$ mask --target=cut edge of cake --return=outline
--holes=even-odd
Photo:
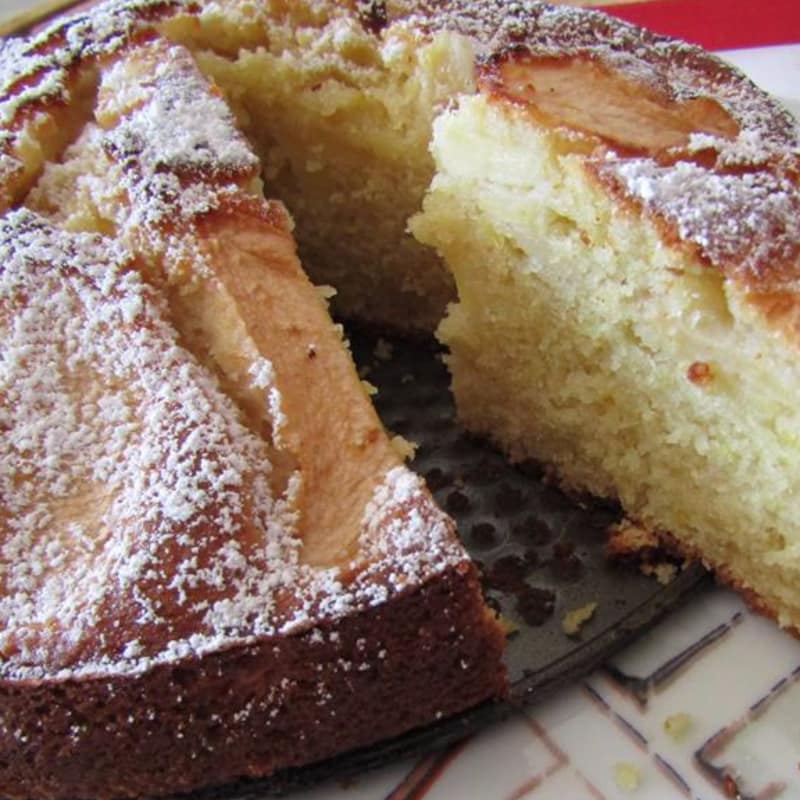
[[[613,43],[584,44],[558,55],[558,41],[539,36],[501,53],[483,67],[480,92],[436,119],[433,142],[438,174],[412,231],[441,252],[453,273],[459,294],[437,333],[447,347],[458,411],[466,426],[492,439],[513,458],[548,462],[568,489],[619,500],[628,516],[692,558],[698,558],[786,628],[800,629],[800,604],[795,475],[800,467],[800,418],[791,399],[800,381],[796,331],[796,287],[800,240],[800,127],[784,109],[732,68],[690,46],[645,36],[639,46],[650,62],[633,72]]]

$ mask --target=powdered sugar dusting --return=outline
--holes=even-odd
[[[192,8],[190,0],[108,0],[86,11],[61,17],[38,33],[28,38],[3,40],[0,44],[0,95],[5,99],[13,95],[19,84],[37,86],[39,80],[48,79],[51,85],[62,84],[68,73],[76,64],[111,54],[130,41],[133,36],[152,25],[152,19],[168,12]],[[65,95],[58,99],[67,100]]]
[[[131,267],[131,257],[123,248],[99,237],[58,231],[32,212],[14,211],[0,223],[0,308],[4,322],[0,454],[3,530],[0,554],[2,677],[74,676],[138,671],[158,662],[191,657],[261,637],[291,632],[386,600],[396,591],[423,582],[465,557],[442,513],[434,508],[419,480],[400,467],[390,472],[365,514],[359,557],[344,570],[312,568],[302,563],[302,544],[296,536],[300,474],[292,475],[285,496],[271,496],[266,445],[239,422],[239,413],[210,377],[179,345],[158,298]],[[269,370],[263,364],[254,380],[269,380]]]
[[[366,510],[362,525],[366,556],[373,564],[370,571],[390,565],[389,583],[397,588],[423,580],[440,563],[454,563],[461,559],[461,547],[452,536],[452,523],[446,515],[432,503],[426,501],[427,493],[422,479],[404,467],[398,466],[389,471],[383,484],[379,486]],[[419,552],[419,539],[426,540],[426,548]]]
[[[241,427],[231,406],[208,378],[177,345],[175,336],[162,319],[160,303],[129,267],[126,252],[92,237],[61,235],[28,212],[13,212],[0,227],[3,270],[0,280],[5,324],[2,370],[3,404],[2,490],[6,532],[1,554],[4,596],[0,602],[0,616],[4,622],[0,648],[14,664],[69,660],[85,649],[108,653],[113,644],[97,626],[110,606],[124,607],[141,633],[144,649],[152,651],[158,629],[174,629],[173,610],[194,579],[209,585],[211,574],[191,565],[217,547],[217,580],[234,577],[239,565],[232,556],[247,508],[259,518],[276,517],[267,482],[269,466],[263,446]],[[296,550],[289,527],[274,526],[271,532],[288,560]]]
[[[156,249],[167,253],[166,263],[174,264],[189,259],[196,268],[202,255],[190,246],[191,237],[183,236],[180,226],[190,226],[195,217],[216,210],[224,201],[241,195],[243,185],[258,173],[259,163],[236,125],[228,108],[200,73],[188,51],[182,47],[157,40],[126,52],[103,77],[99,93],[98,119],[110,128],[102,134],[101,147],[114,164],[130,206],[115,220],[121,230],[134,230],[147,235]]]
[[[37,208],[46,208],[53,219],[70,226],[72,213],[81,218],[91,207],[105,224],[112,223],[119,237],[149,257],[159,259],[166,270],[202,273],[205,256],[193,233],[196,218],[250,197],[246,189],[260,168],[248,144],[236,126],[229,109],[198,70],[188,50],[158,39],[125,48],[103,74],[98,89],[97,122],[88,123],[75,143],[66,150],[62,163],[48,164],[38,185],[32,191],[28,202]]]
[[[27,39],[8,39],[0,43],[0,122],[5,128],[0,139],[2,154],[0,161],[0,175],[11,175],[22,166],[14,152],[17,135],[17,119],[21,110],[39,108],[51,103],[70,101],[69,78],[79,66],[88,67],[101,57],[111,54],[127,43],[140,32],[152,26],[152,19],[168,12],[191,7],[190,0],[110,0],[85,12],[59,19],[39,33]]]
[[[2,489],[8,517],[0,567],[4,590],[0,603],[2,675],[31,677],[136,672],[159,662],[193,657],[267,636],[286,634],[384,601],[402,589],[427,580],[465,557],[445,519],[419,485],[380,490],[361,535],[362,550],[346,570],[313,568],[303,563],[298,527],[303,474],[291,474],[283,496],[272,497],[267,445],[240,423],[239,413],[213,380],[178,344],[157,294],[139,279],[128,251],[106,239],[61,232],[30,212],[19,210],[2,221],[6,320],[17,335],[6,339],[6,418],[1,453],[10,466]],[[227,109],[199,73],[188,51],[158,39],[125,47],[101,78],[96,124],[89,124],[63,165],[48,167],[42,180],[56,206],[63,191],[87,192],[90,206],[114,224],[120,241],[161,257],[167,268],[187,261],[195,273],[202,269],[193,226],[197,217],[241,198],[258,165]],[[272,365],[262,358],[251,369],[252,386],[263,389],[273,433],[278,435],[284,418]],[[81,177],[62,183],[48,176],[67,169],[72,158]]]
[[[522,48],[536,56],[554,57],[587,56],[606,64],[633,79],[659,91],[672,100],[683,102],[701,97],[715,100],[740,126],[740,135],[734,139],[711,137],[724,165],[762,163],[773,158],[785,158],[787,154],[800,155],[800,131],[795,120],[781,104],[756,87],[746,76],[724,61],[694,45],[658,35],[600,13],[572,7],[553,7],[543,3],[529,2],[502,3],[496,0],[482,0],[478,3],[450,3],[455,17],[480,18],[478,38],[490,43],[486,60],[502,54],[509,47]]]
[[[263,443],[240,424],[236,411],[205,372],[176,343],[175,334],[163,320],[160,301],[129,267],[129,254],[96,237],[62,234],[27,211],[14,212],[0,225],[0,294],[5,322],[0,486],[5,523],[0,571],[4,592],[0,602],[2,675],[37,675],[60,670],[61,676],[112,671],[134,671],[158,661],[188,657],[261,636],[301,629],[322,618],[341,615],[387,599],[396,589],[426,580],[463,556],[443,516],[426,497],[419,481],[400,468],[391,472],[367,511],[362,538],[365,550],[348,569],[348,586],[335,569],[315,570],[301,563],[294,502],[301,475],[292,476],[286,496],[272,497],[268,486],[269,465]]]
[[[794,122],[782,107],[759,90],[743,74],[718,58],[688,43],[655,34],[602,13],[581,8],[551,5],[533,0],[450,0],[445,4],[421,0],[408,0],[403,5],[409,10],[400,16],[401,23],[426,31],[455,30],[473,38],[478,46],[482,67],[513,53],[525,52],[535,56],[560,58],[585,56],[601,62],[675,99],[684,101],[701,96],[715,99],[740,122],[745,130],[759,130],[765,145],[777,145],[783,153],[788,146],[797,150],[800,140]]]
[[[716,102],[736,123],[739,132],[733,137],[704,133],[690,136],[688,146],[667,156],[673,161],[704,164],[716,208],[723,199],[718,187],[728,185],[727,214],[758,215],[760,191],[751,192],[752,182],[714,178],[741,170],[768,169],[782,192],[797,173],[800,160],[800,127],[790,114],[732,67],[694,46],[653,34],[600,13],[526,0],[452,0],[445,4],[423,0],[387,3],[385,24],[375,31],[379,37],[391,26],[408,28],[417,37],[448,29],[472,38],[479,54],[479,69],[489,69],[495,60],[520,51],[543,57],[588,56],[654,89],[676,103],[704,98]],[[240,180],[258,170],[219,98],[197,87],[203,81],[188,65],[192,58],[174,49],[152,63],[157,74],[150,85],[132,80],[122,64],[105,72],[106,98],[121,94],[115,110],[127,120],[104,143],[117,162],[126,166],[134,155],[138,165],[137,180],[128,182],[136,224],[157,226],[176,211],[185,218],[216,208],[231,191],[222,181],[218,186],[182,180],[187,171],[204,170]],[[52,26],[30,41],[11,41],[0,46],[0,119],[11,121],[21,106],[50,96],[66,100],[64,77],[78,61],[121,50],[153,16],[196,7],[182,0],[115,0]],[[692,238],[698,229],[681,209],[691,216],[702,204],[706,191],[700,173],[694,174],[685,204],[660,205],[682,172],[670,176],[663,162],[650,167],[648,209],[672,222],[675,231],[711,257],[732,264],[742,249],[727,232],[712,243],[714,226]],[[780,252],[787,251],[792,221],[779,218],[780,208],[794,208],[792,203],[772,204],[760,227],[772,237],[778,230]],[[768,274],[768,261],[782,256],[765,241],[749,250],[749,274]],[[320,2],[320,18],[330,18],[334,33],[356,23],[359,14]],[[603,174],[627,191],[631,189],[626,174],[637,172],[636,186],[643,187],[643,164],[627,167],[615,177],[611,158],[602,165]],[[0,174],[10,174],[19,166],[8,146],[0,153]],[[198,9],[222,11],[221,3],[198,3]],[[166,247],[180,247],[180,237],[161,242]],[[178,70],[165,65],[172,59],[185,62]],[[9,147],[14,135],[6,129],[3,140]],[[176,253],[176,260],[198,254]]]
[[[139,171],[152,175],[160,171],[200,175],[212,180],[219,177],[250,176],[258,170],[258,162],[247,142],[237,128],[229,109],[220,96],[211,92],[208,83],[199,72],[190,55],[183,47],[156,42],[149,46],[135,49],[130,58],[123,58],[104,74],[100,90],[100,112],[102,116],[121,117],[121,121],[108,135],[105,145],[114,158],[125,166],[134,164]]]
[[[265,391],[266,402],[273,424],[271,435],[274,443],[279,449],[283,447],[282,431],[287,423],[287,419],[282,409],[282,398],[275,381],[275,375],[272,363],[268,360],[262,357],[252,364],[249,370],[252,387]]]
[[[661,167],[646,159],[633,159],[600,167],[622,181],[629,194],[640,199],[646,208],[664,217],[674,225],[681,239],[696,244],[704,256],[746,279],[750,276],[759,276],[765,265],[770,266],[772,284],[782,281],[785,289],[799,289],[800,285],[794,265],[800,250],[800,192],[795,182],[784,176],[767,171],[749,173],[715,174],[691,162],[679,162],[668,167]],[[788,271],[779,269],[785,265],[789,267]]]
[[[800,156],[800,126],[788,111],[736,69],[700,48],[643,30],[600,13],[577,8],[555,7],[529,0],[506,2],[499,0],[453,0],[444,5],[423,0],[409,0],[403,24],[429,31],[456,30],[475,39],[480,55],[479,69],[491,74],[497,59],[516,58],[521,53],[534,57],[589,58],[619,72],[674,104],[700,100],[714,102],[736,123],[735,135],[690,134],[688,144],[672,148],[655,159],[632,158],[626,153],[604,151],[593,167],[607,180],[644,203],[648,211],[666,221],[679,238],[696,247],[710,260],[744,278],[776,281],[782,286],[797,282],[797,275],[785,275],[786,265],[798,258],[798,223]]]

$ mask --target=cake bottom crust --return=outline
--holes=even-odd
[[[657,566],[661,563],[676,569],[675,565],[699,562],[712,572],[717,583],[734,590],[753,611],[778,623],[782,628],[800,639],[800,617],[788,614],[788,607],[777,599],[767,597],[753,589],[739,570],[730,565],[710,562],[698,548],[680,540],[670,533],[652,529],[638,523],[633,523],[610,534],[607,550],[610,560],[638,562],[647,573],[658,575]]]
[[[191,661],[157,667],[136,676],[107,676],[84,680],[0,683],[0,703],[8,732],[0,740],[0,785],[7,800],[143,797],[177,793],[308,764],[397,735],[504,693],[503,634],[482,606],[475,568],[465,562],[442,573],[437,579],[398,596],[386,604],[291,637],[274,637]]]

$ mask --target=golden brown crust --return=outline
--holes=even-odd
[[[790,113],[731,66],[700,49],[583,11],[544,9],[520,20],[516,34],[506,33],[500,43],[480,65],[480,86],[495,102],[513,106],[563,135],[570,149],[584,154],[586,170],[624,207],[649,216],[669,246],[683,248],[736,284],[769,323],[797,343],[800,278],[800,128]]]
[[[352,14],[378,38],[392,26],[408,26],[424,37],[448,29],[472,37],[477,49],[481,89],[501,103],[538,109],[532,93],[519,90],[526,71],[535,85],[546,64],[558,63],[567,75],[582,69],[606,79],[590,81],[581,101],[595,108],[607,108],[622,85],[625,100],[638,99],[643,118],[622,120],[639,141],[622,141],[564,118],[560,121],[565,131],[586,139],[587,167],[623,205],[630,205],[652,217],[666,241],[685,247],[740,285],[761,309],[761,298],[782,294],[782,310],[796,305],[800,254],[800,130],[792,115],[734,68],[697,47],[654,34],[599,13],[527,0],[510,6],[497,0],[475,2],[416,0],[343,4],[335,13]],[[194,4],[177,0],[139,0],[135,3],[110,3],[47,29],[27,48],[11,47],[6,62],[23,60],[19,66],[5,67],[0,52],[0,76],[6,76],[0,97],[13,95],[20,84],[38,83],[41,89],[5,118],[11,131],[39,104],[46,103],[53,112],[64,88],[53,89],[53,68],[41,65],[42,54],[63,49],[66,33],[90,41],[88,48],[60,53],[59,74],[113,52],[126,38],[146,29],[154,18],[178,11],[194,11]],[[0,159],[6,186],[14,184],[13,145],[3,142],[6,164]],[[796,332],[793,312],[770,317],[779,327]],[[93,34],[94,30],[116,30],[113,36]],[[657,137],[640,140],[645,130]],[[576,75],[575,80],[583,84],[587,75]]]
[[[140,675],[61,682],[0,681],[1,713],[14,724],[0,740],[0,780],[8,800],[133,797],[185,791],[316,761],[393,736],[504,692],[503,678],[492,666],[502,654],[503,638],[498,627],[485,625],[482,606],[469,600],[478,590],[474,568],[465,566],[450,569],[431,584],[409,591],[388,605],[355,614],[337,624],[323,624],[299,636],[269,638],[183,662],[157,666]]]
[[[38,33],[26,38],[9,38],[0,40],[0,152],[0,208],[7,208],[20,199],[35,179],[44,163],[55,158],[77,134],[87,120],[96,82],[95,71],[99,63],[133,41],[151,36],[154,22],[188,4],[179,0],[138,0],[132,3],[111,2],[54,22]]]
[[[609,38],[570,46],[567,34],[562,55],[552,55],[557,43],[548,39],[543,46],[535,31],[522,43],[492,56],[482,68],[481,87],[498,102],[511,102],[569,139],[572,148],[585,154],[586,167],[623,205],[630,204],[653,219],[667,241],[690,249],[708,265],[721,271],[747,291],[767,294],[797,291],[800,256],[800,182],[800,133],[792,116],[730,66],[703,51],[621,26],[612,26]],[[632,51],[617,51],[618,33]]]
[[[695,562],[704,564],[707,568],[711,569],[717,582],[728,587],[736,592],[752,610],[776,622],[782,619],[777,607],[740,579],[729,566],[722,564],[711,564],[706,561],[703,553],[679,540],[671,533],[658,530],[627,519],[609,531],[607,547],[608,557],[613,560],[638,564],[644,569],[665,561],[669,563],[687,564]],[[800,639],[800,628],[783,622],[782,627]]]

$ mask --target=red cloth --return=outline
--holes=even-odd
[[[657,32],[684,39],[712,50],[731,49],[793,43],[800,43],[800,0],[656,0],[652,2],[639,2],[628,4],[596,7],[610,14]]]

